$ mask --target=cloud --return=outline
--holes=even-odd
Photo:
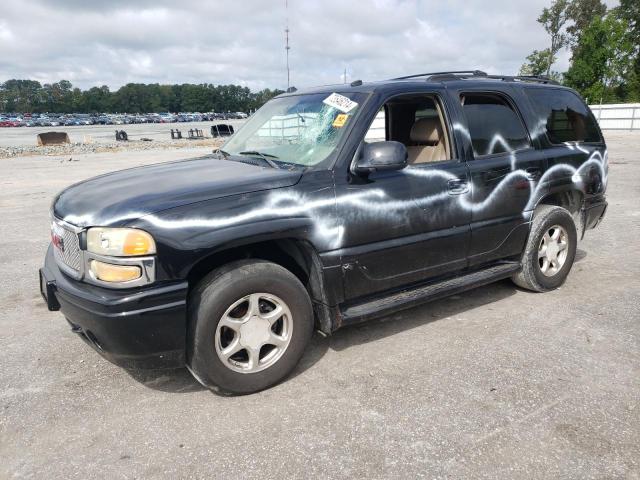
[[[66,79],[83,88],[105,84],[115,89],[128,82],[161,83],[236,83],[256,89],[286,86],[284,31],[287,16],[283,0],[268,2],[262,0],[220,1],[112,0],[108,2],[89,0],[4,0],[0,21],[0,81],[12,78],[32,78],[46,83]],[[546,48],[549,40],[536,19],[548,0],[515,1],[509,0],[450,0],[446,2],[421,0],[325,0],[321,1],[289,0],[290,58],[292,83],[298,87],[340,82],[346,67],[349,79],[381,79],[413,73],[451,69],[483,69],[492,73],[515,74],[531,50]],[[561,55],[556,70],[567,69],[568,55]]]

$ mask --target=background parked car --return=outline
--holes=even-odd
[[[164,112],[159,114],[162,123],[172,123],[177,121],[177,117],[168,112]]]
[[[17,127],[24,126],[24,123],[21,118],[15,117],[10,117],[5,119],[4,123],[9,127]]]
[[[174,113],[168,112],[136,113],[77,113],[57,114],[45,112],[41,113],[26,113],[4,112],[0,113],[0,127],[18,127],[22,126],[39,127],[47,127],[66,126],[64,127],[99,125],[122,125],[152,123],[197,122],[233,119],[244,119],[249,116],[243,112],[215,112],[184,112]]]
[[[49,117],[42,116],[38,118],[37,122],[37,126],[43,127],[52,126],[53,126],[51,119],[47,118]]]
[[[93,120],[89,114],[77,114],[73,116],[77,122],[78,125],[91,125],[93,124]]]

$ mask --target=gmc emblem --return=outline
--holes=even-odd
[[[52,244],[61,252],[65,252],[64,245],[64,241],[63,237],[56,232],[52,230],[51,235]]]

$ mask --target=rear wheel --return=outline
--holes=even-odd
[[[211,273],[200,282],[190,297],[189,310],[188,367],[198,381],[209,388],[232,393],[251,393],[271,386],[285,377],[295,366],[301,357],[313,331],[313,317],[310,299],[303,285],[291,272],[276,264],[260,260],[233,262]]]
[[[543,205],[536,209],[529,237],[522,260],[522,270],[512,276],[513,281],[520,287],[539,292],[555,289],[564,283],[574,262],[577,245],[577,234],[575,224],[571,215],[566,209],[556,206]]]

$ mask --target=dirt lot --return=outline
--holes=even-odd
[[[343,330],[326,339],[318,335],[293,377],[271,390],[245,397],[223,398],[201,388],[185,370],[158,372],[126,372],[106,362],[71,333],[61,315],[47,311],[38,293],[37,270],[43,259],[48,237],[48,209],[53,194],[72,182],[119,168],[205,153],[209,149],[95,154],[66,157],[26,157],[0,160],[1,266],[0,297],[0,478],[418,478],[640,478],[640,160],[640,133],[609,133],[610,159],[609,211],[605,222],[579,245],[578,260],[565,286],[553,293],[535,294],[522,291],[505,281],[356,327]]]
[[[210,131],[211,126],[220,122],[232,124],[237,129],[247,120],[228,120],[230,121],[157,124],[121,125],[30,128],[0,128],[0,159],[27,156],[70,156],[106,152],[115,153],[123,151],[142,151],[176,149],[186,149],[199,147],[218,148],[225,139],[212,137]],[[66,132],[69,136],[70,143],[43,147],[37,145],[36,134],[49,131]],[[115,141],[115,129],[126,131],[128,135],[128,141]],[[194,129],[202,130],[203,138],[190,139],[188,131]],[[171,129],[179,129],[182,135],[181,139],[171,139]]]
[[[51,131],[67,132],[72,143],[88,141],[99,143],[111,142],[115,140],[115,130],[125,130],[130,140],[138,140],[144,137],[157,141],[170,140],[170,129],[180,129],[185,138],[189,129],[202,129],[204,134],[209,135],[211,125],[220,123],[231,124],[236,128],[246,120],[218,120],[216,121],[161,124],[106,125],[59,127],[34,127],[4,128],[0,129],[0,147],[6,147],[20,145],[36,145],[36,137],[39,133]]]

